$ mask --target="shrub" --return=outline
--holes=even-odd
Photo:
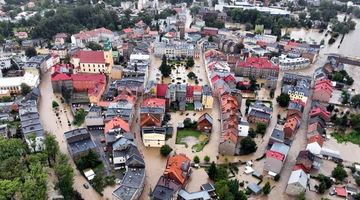
[[[206,155],[204,158],[204,161],[207,163],[211,162],[210,161],[210,157]]]
[[[200,158],[196,155],[193,159],[194,163],[198,164],[199,162],[200,164]]]
[[[161,155],[166,157],[167,156],[171,153],[172,149],[169,145],[166,144],[164,145],[160,148],[160,151]]]

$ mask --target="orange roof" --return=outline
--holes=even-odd
[[[186,174],[183,173],[183,165],[190,165],[190,160],[186,155],[182,154],[178,154],[168,158],[166,169],[165,168],[164,175],[183,185],[186,182],[187,178]]]
[[[202,92],[202,86],[193,86],[193,91],[196,92]]]
[[[284,128],[290,128],[291,130],[295,130],[296,128],[296,127],[300,121],[294,114],[293,116],[291,116],[289,117],[284,125]]]
[[[308,140],[308,144],[316,142],[321,146],[323,146],[324,140],[324,139],[321,135],[317,134],[313,136],[311,136]]]
[[[161,123],[160,119],[155,116],[155,115],[148,113],[143,113],[145,114],[141,114],[140,119],[140,126],[142,127],[146,125],[147,126],[155,125],[160,127]]]
[[[125,100],[129,102],[130,103],[135,104],[136,98],[136,96],[132,94],[132,92],[130,90],[126,89],[124,89],[119,95],[115,97],[114,102],[119,102],[117,101]]]
[[[114,118],[105,124],[104,134],[105,132],[105,134],[109,132],[111,130],[115,128],[120,128],[124,130],[125,132],[129,132],[130,131],[129,124],[125,121],[119,117],[116,117]]]
[[[141,106],[144,107],[161,107],[165,108],[166,101],[165,99],[155,98],[148,98],[144,100]]]
[[[238,140],[237,132],[234,133],[234,129],[229,129],[225,130],[222,134],[223,140],[222,140],[223,142],[226,141],[230,140],[231,141],[235,144],[237,144]]]

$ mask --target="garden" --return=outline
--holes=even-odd
[[[205,145],[209,142],[209,138],[206,134],[196,130],[196,122],[193,122],[189,119],[185,119],[184,122],[184,129],[178,129],[177,131],[176,140],[176,144],[184,144],[186,148],[188,145],[192,145],[191,147],[193,152],[198,152],[202,151]]]

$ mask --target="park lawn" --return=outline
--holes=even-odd
[[[194,109],[194,104],[192,103],[186,103],[185,110],[193,111]]]
[[[184,144],[181,142],[182,138],[183,138],[191,136],[197,138],[201,135],[201,132],[196,130],[186,129],[182,129],[184,130],[179,130],[177,131],[176,140],[176,144]]]
[[[338,143],[343,143],[350,142],[354,144],[360,145],[360,134],[355,131],[353,131],[347,134],[344,133],[344,134],[339,133],[335,132],[331,133],[331,136],[335,138],[336,139]]]
[[[198,139],[199,139],[199,143],[196,144],[192,146],[192,150],[196,152],[198,152],[202,151],[205,146],[209,141],[209,137],[205,134],[201,134]]]

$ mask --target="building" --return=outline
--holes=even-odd
[[[286,121],[283,127],[283,131],[285,134],[285,138],[289,139],[293,138],[294,135],[297,129],[300,127],[301,119],[300,117],[294,114],[294,115],[289,116]]]
[[[80,128],[72,130],[71,130],[64,133],[65,138],[67,143],[68,149],[71,156],[74,160],[78,160],[79,159],[83,156],[87,155],[90,151],[97,152],[97,147],[93,140],[92,139],[90,134],[87,130],[86,128]]]
[[[309,173],[313,168],[316,169],[320,169],[321,162],[320,159],[308,150],[302,150],[304,151],[300,151],[296,159],[296,162],[294,166],[293,170],[302,169],[304,172]]]
[[[287,109],[287,117],[294,115],[300,116],[301,118],[305,105],[305,103],[298,99],[295,100],[292,101],[291,100]]]
[[[112,195],[114,200],[135,200],[139,199],[142,193],[145,183],[145,176],[146,178],[145,169],[145,163],[142,157],[135,144],[131,141],[123,137],[119,138],[113,145],[113,162],[115,170],[121,169],[125,169],[126,171],[122,179],[119,187],[113,191]]]
[[[25,69],[25,72],[23,76],[13,77],[1,77],[0,80],[0,90],[3,91],[8,91],[12,94],[20,94],[21,92],[21,85],[24,84],[25,84],[31,87],[31,88],[38,87],[38,86],[40,83],[40,78],[39,73],[37,69]]]
[[[301,169],[297,169],[299,170],[292,171],[292,172],[288,181],[288,183],[285,192],[289,195],[296,196],[306,191],[307,186],[308,182],[308,175]]]
[[[31,151],[36,152],[44,150],[44,148],[45,132],[41,123],[39,113],[37,107],[37,102],[33,100],[29,100],[19,104],[19,115],[22,133],[28,146]]]
[[[219,31],[219,30],[218,28],[208,27],[203,27],[202,32],[201,30],[201,35],[206,36],[217,36]]]
[[[24,67],[35,68],[39,69],[44,72],[48,70],[55,64],[53,58],[51,54],[48,54],[44,55],[38,55],[34,56],[27,60]]]
[[[173,180],[179,184],[183,186],[185,185],[189,178],[191,174],[191,169],[190,165],[191,161],[185,154],[178,154],[170,157],[168,159],[166,167],[164,171],[164,176]]]
[[[213,122],[213,118],[207,113],[204,113],[202,116],[201,115],[197,121],[197,129],[202,132],[209,133],[213,132],[212,131]]]
[[[70,62],[74,67],[75,72],[78,73],[92,73],[96,74],[103,73],[110,74],[112,69],[113,63],[113,59],[112,50],[98,51],[92,51],[78,50],[72,57]],[[111,50],[111,45],[110,48]]]
[[[202,104],[206,110],[207,109],[214,107],[213,106],[213,94],[211,89],[208,85],[204,85],[202,88]]]
[[[207,191],[203,191],[193,192],[190,193],[183,189],[181,189],[178,194],[178,200],[212,200],[212,198],[211,197]]]
[[[130,128],[128,123],[119,117],[115,117],[105,123],[104,134],[112,133],[121,134],[128,132],[130,132]]]
[[[101,108],[96,106],[92,106],[89,110],[87,116],[85,118],[85,125],[90,129],[104,127],[104,118],[102,114],[102,110]]]
[[[254,183],[250,183],[249,185],[248,183],[247,189],[252,193],[256,195],[257,195],[261,194],[262,190],[262,189],[258,184]]]
[[[317,100],[318,101],[327,103],[329,102],[331,97],[332,97],[333,88],[332,83],[329,79],[319,79],[321,80],[317,80],[314,87],[313,100]]]
[[[166,105],[166,101],[165,99],[153,98],[147,98],[142,102],[140,112],[140,126],[143,127],[147,126],[149,127],[153,126],[160,127],[165,114]]]
[[[249,131],[250,127],[248,122],[244,121],[241,121],[238,125],[238,131],[239,131],[238,135],[240,138],[244,138],[248,136],[249,135]]]
[[[308,138],[308,140],[306,150],[310,151],[312,154],[316,155],[320,155],[321,150],[324,143],[324,138],[319,133]]]
[[[282,143],[274,143],[271,147],[266,153],[266,159],[264,165],[264,170],[266,171],[271,175],[275,176],[275,175],[280,173],[289,151],[290,147]]]
[[[272,108],[271,108],[260,102],[256,102],[251,105],[250,105],[248,113],[248,122],[251,123],[262,123],[269,124],[271,119],[272,112]]]
[[[142,140],[144,144],[145,147],[160,147],[164,145],[165,145],[166,133],[166,128],[162,127],[142,127],[141,132],[142,130]]]
[[[284,143],[285,139],[285,136],[283,131],[276,128],[273,129],[275,130],[273,130],[268,144],[271,145],[275,143]]]
[[[281,70],[296,70],[305,68],[309,67],[311,63],[310,59],[301,57],[294,58],[290,57],[287,57],[286,55],[282,55],[277,58],[274,57],[272,60],[274,63],[278,64]]]
[[[158,181],[155,187],[150,195],[150,199],[153,200],[173,200],[177,198],[177,195],[181,188],[181,185],[176,182],[173,180],[164,176],[161,176]]]
[[[100,28],[96,29],[88,31],[82,31],[78,33],[71,36],[71,42],[73,46],[83,48],[85,47],[87,43],[92,42],[99,43],[102,41],[110,40],[111,42],[114,38],[114,35],[112,31],[105,28]]]
[[[156,42],[154,45],[154,55],[157,57],[162,57],[163,55],[167,55],[165,56],[170,59],[174,59],[178,57],[192,57],[196,58],[198,56],[196,52],[197,52],[195,45],[191,43],[181,42],[174,43]]]
[[[262,57],[247,57],[245,61],[241,61],[237,62],[237,63],[234,70],[236,75],[238,76],[249,77],[251,76],[257,78],[266,78],[270,76],[273,77],[278,77],[279,71],[279,66],[274,64],[266,58]]]

